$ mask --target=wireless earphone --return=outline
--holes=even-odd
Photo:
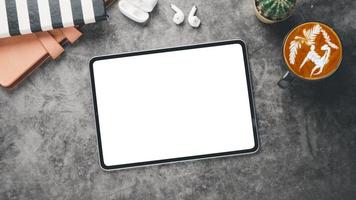
[[[176,12],[173,17],[173,22],[178,25],[182,23],[184,20],[184,14],[181,9],[180,9],[176,6],[173,4],[171,4],[171,8]]]
[[[188,21],[191,26],[195,28],[199,27],[199,26],[201,22],[201,20],[196,16],[195,16],[197,9],[198,8],[194,5],[190,12],[188,17]]]

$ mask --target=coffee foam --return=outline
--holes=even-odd
[[[308,22],[297,27],[291,31],[285,39],[283,51],[285,61],[292,72],[301,78],[313,80],[325,78],[334,73],[340,65],[342,58],[342,44],[337,34],[328,26],[324,24],[316,22]]]

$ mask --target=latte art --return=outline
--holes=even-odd
[[[305,79],[319,79],[324,78],[332,74],[339,67],[342,57],[342,46],[340,40],[335,32],[329,27],[323,24],[315,22],[310,22],[301,25],[292,30],[285,40],[284,47],[284,57],[288,66],[293,73]]]

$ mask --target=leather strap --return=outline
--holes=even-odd
[[[73,44],[76,40],[77,41],[82,34],[82,33],[75,28],[73,27],[66,27],[68,28],[63,28],[59,29],[63,34],[69,42]]]
[[[64,50],[62,46],[47,32],[37,32],[35,34],[41,42],[43,46],[47,51],[52,58],[55,59],[62,53],[64,52]]]

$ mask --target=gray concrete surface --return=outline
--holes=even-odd
[[[84,30],[85,34],[79,42],[67,48],[65,54],[58,60],[44,65],[13,91],[0,90],[0,199],[155,199],[171,200],[178,199],[234,199],[313,200],[317,199],[330,200],[340,199],[351,200],[356,198],[356,66],[355,61],[356,33],[356,0],[301,0],[297,9],[292,18],[282,23],[274,25],[266,25],[259,22],[254,15],[252,0],[208,0],[182,1],[160,0],[158,7],[152,14],[152,20],[144,27],[127,20],[118,12],[117,3],[109,10],[110,21],[88,26]],[[88,64],[90,57],[98,55],[222,40],[240,38],[247,42],[253,76],[261,145],[260,151],[254,155],[182,163],[112,172],[105,172],[100,169],[98,162],[96,139]],[[311,83],[296,81],[292,87],[284,90],[277,87],[276,83],[285,71],[282,64],[281,47],[284,36],[294,25],[311,20],[322,21],[333,26],[342,38],[345,52],[342,68],[332,77],[323,81]],[[198,15],[203,21],[200,29],[194,30],[186,23],[182,26],[174,26],[171,21],[173,13],[168,6],[172,1],[187,13],[194,3],[199,7]]]

